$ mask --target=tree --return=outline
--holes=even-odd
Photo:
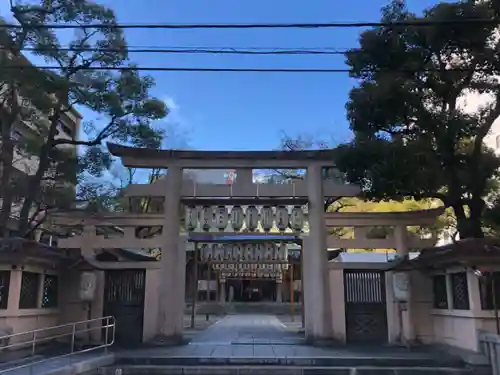
[[[337,165],[350,181],[361,184],[367,197],[375,199],[398,199],[405,197],[440,199],[446,207],[452,208],[457,220],[457,228],[462,238],[484,236],[482,221],[486,205],[484,200],[491,179],[497,176],[500,160],[482,144],[493,123],[500,115],[500,82],[492,77],[500,73],[499,39],[493,36],[498,24],[494,22],[469,22],[475,19],[495,19],[497,12],[493,3],[469,0],[453,3],[441,3],[428,9],[420,17],[408,11],[403,1],[396,0],[382,10],[381,23],[408,21],[442,22],[420,26],[381,26],[364,31],[360,37],[360,46],[347,52],[346,57],[352,76],[360,83],[351,90],[346,108],[351,128],[355,136],[353,141],[338,147]],[[464,106],[464,98],[479,94],[485,103],[472,110]]]
[[[296,151],[312,149],[324,149],[329,148],[329,143],[322,139],[318,139],[305,134],[301,134],[296,137],[292,137],[283,133],[279,149],[283,151]],[[280,169],[278,170],[267,170],[261,171],[261,175],[269,182],[287,183],[296,180],[303,180],[305,175],[303,170]],[[325,178],[341,178],[334,169],[325,171]],[[338,198],[336,197],[325,199],[324,208],[325,212]]]
[[[107,139],[136,146],[159,147],[165,132],[153,127],[152,122],[167,116],[167,111],[164,102],[151,97],[149,91],[154,85],[153,79],[147,76],[142,77],[128,58],[128,49],[122,30],[116,27],[117,23],[113,10],[92,1],[82,0],[41,0],[38,5],[18,5],[11,9],[19,27],[9,31],[13,46],[20,50],[19,35],[26,34],[22,46],[31,48],[34,54],[44,58],[48,64],[57,66],[58,70],[50,72],[31,69],[38,73],[28,83],[20,79],[20,84],[26,84],[37,89],[27,98],[41,113],[48,114],[47,121],[38,121],[34,123],[40,135],[36,149],[39,158],[36,172],[28,178],[20,213],[19,234],[24,235],[31,231],[30,220],[34,206],[47,194],[41,187],[56,187],[62,185],[55,183],[46,184],[47,180],[56,181],[63,175],[83,176],[88,175],[98,176],[110,165],[111,157],[102,146],[102,142]],[[83,125],[90,139],[84,140],[57,136],[58,127],[64,118],[75,106],[83,106],[99,114],[101,119],[99,123],[88,121]],[[51,29],[42,26],[46,24],[62,24],[66,23],[83,25],[77,28],[68,48],[63,48],[58,34]],[[89,24],[109,24],[109,28],[88,28]],[[9,70],[16,71],[20,68],[11,62]],[[118,71],[100,70],[118,67],[127,69]],[[46,100],[42,103],[34,102],[38,96]],[[75,153],[77,149],[83,150],[81,154]]]
[[[41,95],[40,88],[33,83],[28,85],[27,82],[35,82],[39,77],[35,71],[28,69],[9,69],[11,65],[22,66],[30,64],[19,51],[29,37],[29,31],[12,31],[6,28],[0,28],[0,67],[5,68],[0,70],[0,122],[1,132],[0,171],[1,175],[0,188],[0,195],[2,199],[2,208],[0,214],[0,232],[5,229],[10,219],[13,204],[22,184],[22,174],[16,173],[19,163],[26,155],[24,151],[28,150],[27,144],[17,137],[16,125],[23,121],[30,123],[36,121],[37,115],[36,106],[45,99],[46,95]],[[31,106],[24,105],[26,97],[32,97],[35,105]],[[23,163],[21,170],[28,171],[28,165]],[[4,23],[1,18],[0,23]]]
[[[355,197],[346,197],[337,201],[330,207],[329,212],[401,212],[431,209],[443,206],[438,200],[425,199],[418,201],[414,199],[395,200],[391,200],[380,202],[368,201]],[[409,233],[423,237],[429,235],[433,232],[438,235],[442,233],[444,229],[447,229],[454,226],[454,219],[452,213],[447,211],[439,217],[433,225],[429,226],[412,226],[408,228]],[[370,230],[368,234],[374,238],[385,238],[390,232],[392,228],[386,227],[375,227]],[[344,228],[336,233],[338,235],[348,235],[352,233]]]

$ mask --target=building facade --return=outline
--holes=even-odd
[[[50,125],[48,117],[49,113],[43,113],[40,109],[36,108],[30,99],[19,95],[18,98],[18,107],[20,114],[16,122],[13,124],[10,136],[14,143],[14,151],[12,163],[13,169],[13,178],[21,182],[31,176],[35,174],[38,168],[39,158],[34,152],[24,150],[24,146],[29,142],[42,142]],[[82,117],[75,108],[71,107],[60,115],[55,139],[69,139],[74,140],[78,139]],[[16,234],[17,222],[22,203],[18,201],[13,203],[11,210],[11,219],[8,224],[9,230]],[[9,104],[9,100],[1,101],[6,108],[2,108],[2,112],[5,116],[10,111]],[[30,61],[25,57],[21,55],[18,59],[22,65],[31,65]],[[72,148],[76,154],[76,146],[68,145],[62,145],[58,147]],[[0,95],[6,95],[8,85],[5,85],[0,93]],[[38,74],[47,74],[41,72]]]

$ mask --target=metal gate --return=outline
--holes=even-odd
[[[115,341],[118,346],[128,347],[137,345],[142,342],[144,313],[145,275],[145,270],[129,269],[131,270],[109,270],[105,272],[104,309],[104,316],[114,316],[116,321],[116,330]]]
[[[388,338],[385,281],[385,273],[380,271],[366,270],[344,270],[345,305],[346,321],[346,334],[348,343],[366,343],[374,344],[387,343]]]

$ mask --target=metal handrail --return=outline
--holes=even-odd
[[[4,345],[0,347],[0,352],[10,348],[27,347],[31,347],[31,358],[35,357],[37,344],[65,337],[71,337],[71,343],[70,352],[65,354],[55,356],[51,356],[24,364],[7,368],[7,369],[0,370],[0,374],[7,373],[18,369],[30,367],[30,373],[34,365],[55,359],[67,357],[71,357],[75,354],[85,353],[104,348],[105,351],[115,343],[116,322],[113,316],[104,317],[86,320],[55,326],[16,333],[8,335],[0,336],[0,342],[17,337],[26,336],[30,336],[30,339],[10,344]],[[77,336],[82,333],[94,331],[95,330],[104,330],[104,339],[103,344],[80,350],[75,350],[75,344]],[[65,329],[66,328],[71,329],[71,332],[51,335],[44,335],[40,337],[42,333],[46,333],[55,330]],[[90,327],[91,323],[103,322],[95,327]],[[85,329],[77,329],[82,325],[86,325]],[[111,330],[111,341],[110,338],[110,328]]]

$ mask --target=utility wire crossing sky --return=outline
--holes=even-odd
[[[385,23],[379,22],[330,23],[270,23],[262,24],[258,23],[240,24],[91,24],[85,25],[63,24],[38,24],[34,22],[27,23],[26,25],[8,24],[0,25],[0,28],[20,28],[27,27],[31,28],[70,29],[95,28],[93,29],[246,29],[287,28],[351,28],[374,27],[421,27],[441,25],[480,24],[498,24],[500,20],[495,18],[487,19],[465,19],[459,20],[431,21],[418,20],[416,21],[406,21]]]
[[[78,70],[108,71],[144,71],[167,72],[172,71],[183,72],[237,72],[270,73],[348,73],[353,70],[347,69],[316,69],[274,68],[197,68],[175,67],[138,67],[134,66],[112,67],[97,66],[95,67],[83,67]],[[441,70],[437,68],[433,69],[422,69],[418,70],[412,69],[400,69],[388,68],[390,69],[365,70],[362,72],[404,72],[408,73],[425,72],[440,72]],[[64,70],[70,68],[62,66],[36,66],[3,66],[2,69],[13,69],[26,70],[30,69],[51,70]],[[470,69],[460,67],[447,69],[448,72],[480,72],[494,74],[497,70],[490,68],[480,68]]]

